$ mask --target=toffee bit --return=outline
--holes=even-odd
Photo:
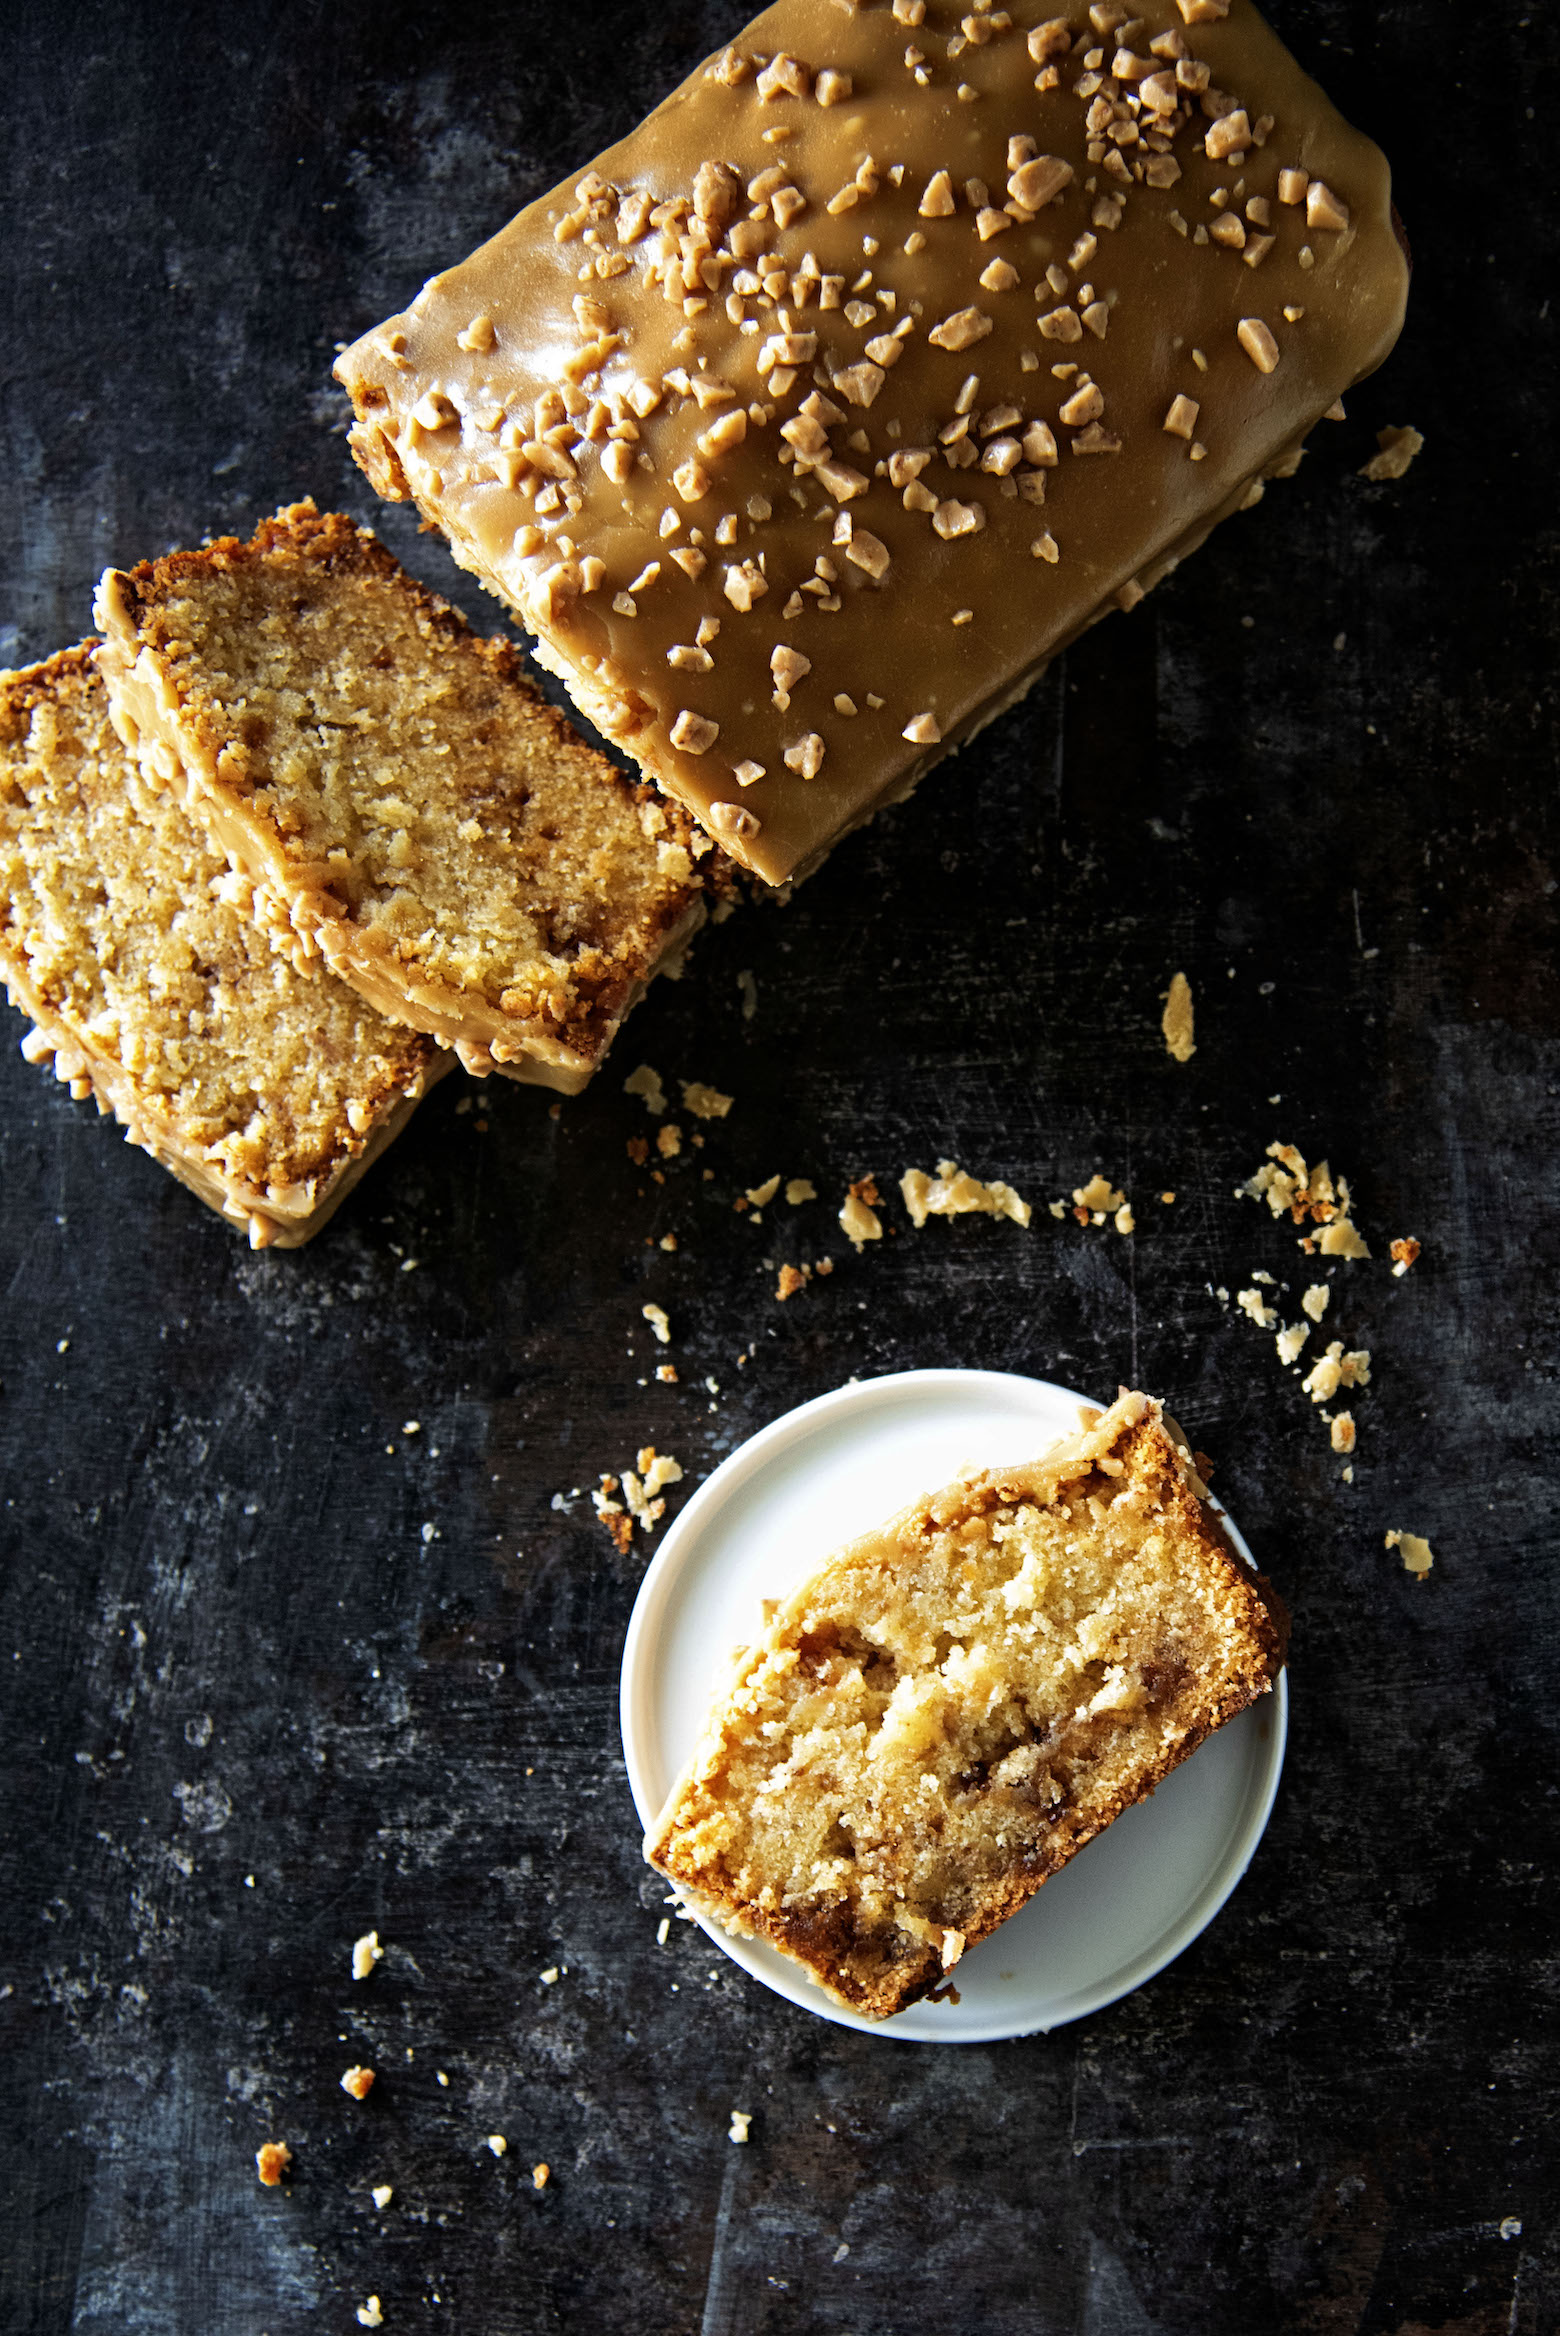
[[[695,756],[702,755],[714,745],[719,735],[719,724],[688,709],[683,709],[678,714],[669,734],[672,745],[681,751]]]
[[[1200,408],[1200,403],[1178,392],[1166,413],[1162,426],[1164,431],[1190,441],[1194,435]]]
[[[816,777],[824,762],[826,750],[824,740],[816,733],[810,733],[784,751],[784,760],[788,768],[797,772],[806,781]]]
[[[741,841],[751,839],[761,831],[762,823],[755,813],[744,806],[730,801],[711,801],[705,815],[709,826],[726,841]]]
[[[935,326],[928,335],[930,345],[946,351],[957,352],[973,345],[993,330],[993,321],[979,308],[971,306],[954,313]]]
[[[1242,348],[1259,372],[1269,376],[1278,366],[1280,352],[1275,337],[1262,319],[1249,317],[1241,320],[1237,327],[1237,338]]]
[[[1306,220],[1308,228],[1340,233],[1348,227],[1350,220],[1349,206],[1343,202],[1321,181],[1311,180],[1305,195]]]

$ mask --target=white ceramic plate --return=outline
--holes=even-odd
[[[1081,1396],[1051,1384],[1001,1372],[916,1370],[849,1385],[787,1413],[731,1454],[686,1504],[645,1576],[626,1636],[621,1693],[622,1732],[629,1780],[643,1824],[650,1825],[689,1755],[730,1651],[759,1632],[761,1599],[782,1596],[834,1549],[972,1463],[988,1468],[1034,1457],[1059,1436],[1075,1432]],[[1261,1837],[1276,1793],[1286,1735],[1287,1693],[1282,1676],[1275,1691],[1208,1740],[1150,1799],[1129,1809],[956,1968],[960,2003],[916,2004],[888,2022],[870,2022],[832,2003],[801,1970],[764,1942],[735,1939],[709,1922],[702,1925],[719,1949],[780,1995],[832,2022],[899,2040],[970,2044],[1044,2031],[1107,2006],[1161,1971],[1202,1931],[1238,1883]],[[1251,1553],[1223,1510],[1223,1524],[1243,1558]]]

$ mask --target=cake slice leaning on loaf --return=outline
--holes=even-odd
[[[646,1838],[646,1856],[698,1909],[738,1934],[761,1936],[802,1965],[835,2001],[869,2018],[887,2018],[937,1987],[954,1965],[1123,1810],[1153,1790],[1212,1731],[1270,1689],[1283,1663],[1289,1619],[1271,1586],[1234,1556],[1178,1430],[1146,1395],[1124,1392],[1110,1411],[1030,1464],[962,1477],[836,1553],[782,1604],[712,1710],[696,1754]]]
[[[0,675],[0,973],[14,1003],[35,1023],[22,1051],[34,1063],[53,1057],[56,1076],[120,1120],[128,1136],[260,1246],[298,1246],[317,1230],[454,1059],[428,1037],[388,1021],[317,961],[299,971],[276,953],[248,913],[250,887],[207,842],[171,791],[155,787],[117,737],[89,642],[22,672]]]
[[[120,722],[234,865],[256,881],[256,911],[302,963],[319,956],[384,1013],[453,1045],[467,1068],[578,1092],[653,973],[678,963],[712,890],[695,859],[719,859],[680,806],[662,804],[577,735],[531,685],[511,644],[475,634],[458,613],[419,586],[369,532],[303,501],[264,522],[248,544],[229,538],[103,577],[96,610],[106,638],[99,659]]]

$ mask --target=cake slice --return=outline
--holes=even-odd
[[[693,1759],[646,1838],[646,1855],[694,1906],[736,1933],[763,1937],[803,1966],[834,2000],[869,2018],[886,2018],[932,1991],[960,1959],[1124,1809],[1150,1792],[1216,1728],[1270,1688],[1283,1662],[1288,1619],[1271,1586],[1234,1556],[1179,1432],[1150,1398],[1125,1391],[1108,1413],[1028,1465],[964,1476],[833,1555],[781,1605],[715,1705]]]
[[[21,672],[0,675],[0,971],[12,1000],[36,1025],[21,1047],[30,1062],[53,1057],[56,1076],[118,1118],[130,1138],[261,1246],[297,1246],[316,1232],[367,1166],[392,1140],[453,1058],[428,1037],[388,1021],[317,961],[298,970],[274,950],[247,911],[250,887],[207,842],[172,792],[155,786],[117,737],[89,642]]]
[[[455,1047],[466,1067],[575,1092],[584,1085],[653,973],[676,963],[705,911],[709,883],[694,861],[717,856],[680,807],[663,805],[578,736],[531,685],[511,644],[477,636],[458,613],[419,586],[371,534],[304,501],[265,521],[248,544],[229,538],[103,577],[96,610],[106,638],[99,660],[122,726],[256,890],[256,911],[302,964],[318,955],[378,1009]]]

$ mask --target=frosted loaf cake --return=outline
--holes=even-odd
[[[34,1025],[22,1051],[121,1121],[128,1136],[260,1246],[298,1246],[318,1229],[454,1059],[427,1037],[387,1021],[317,961],[299,971],[277,954],[248,913],[251,888],[209,844],[170,790],[153,786],[116,734],[89,642],[24,671],[0,676],[0,978]]]
[[[1205,1499],[1193,1460],[1155,1401],[1126,1392],[1106,1415],[1029,1465],[961,1478],[837,1553],[781,1605],[714,1705],[695,1755],[646,1838],[646,1855],[694,1905],[731,1930],[768,1939],[840,2002],[870,2018],[888,2017],[922,1996],[1121,1811],[1151,1790],[1210,1733],[1271,1687],[1283,1660],[1288,1619],[1270,1586],[1235,1557]]]
[[[580,738],[532,686],[512,645],[476,635],[458,613],[420,587],[369,533],[303,502],[264,522],[247,545],[230,538],[104,577],[98,593],[99,661],[120,721],[221,849],[255,880],[255,910],[301,963],[323,959],[384,1013],[453,1045],[466,1066],[574,1092],[584,1085],[651,975],[676,961],[704,914],[709,884],[696,859],[720,860],[679,805],[662,803]]]
[[[464,563],[518,612],[584,712],[761,877],[784,881],[1024,690],[1048,657],[1105,610],[1132,602],[1294,452],[1303,434],[1397,338],[1408,283],[1382,154],[1344,122],[1246,0],[994,9],[981,0],[781,0],[582,175],[544,197],[343,354],[336,369],[356,405],[353,452],[382,495],[415,499]]]

